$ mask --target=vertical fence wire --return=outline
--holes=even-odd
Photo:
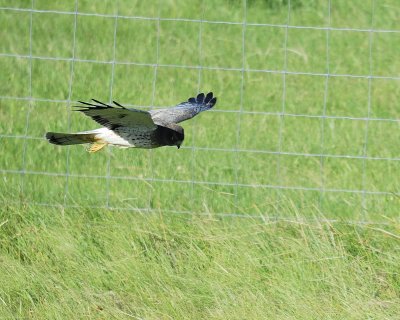
[[[277,177],[279,185],[283,185],[282,172],[282,159],[284,127],[284,119],[286,107],[286,79],[288,67],[288,34],[290,22],[291,8],[291,0],[288,0],[287,6],[288,6],[287,14],[287,18],[285,31],[284,42],[284,61],[282,77],[283,84],[282,97],[281,109],[280,116],[278,139],[278,148],[277,169]],[[278,190],[281,196],[282,190]]]
[[[191,154],[191,162],[190,166],[191,170],[191,177],[192,183],[190,185],[190,207],[192,211],[194,207],[194,201],[196,192],[195,191],[195,185],[192,181],[195,181],[196,164],[196,160],[197,162],[195,148],[197,122],[195,117],[192,121],[192,128],[191,133],[192,137]],[[201,0],[201,12],[199,26],[198,43],[199,57],[198,55],[199,60],[199,64],[197,80],[197,92],[194,94],[200,93],[202,85],[203,85],[202,80],[203,70],[201,67],[203,63],[203,57],[202,53],[203,39],[202,41],[203,33],[203,23],[205,7],[205,0]]]
[[[113,98],[113,92],[115,72],[116,50],[117,35],[118,21],[118,10],[114,20],[113,41],[113,50],[112,57],[111,72],[109,100],[109,104],[112,104]],[[109,148],[108,151],[107,155],[106,174],[106,207],[110,207],[110,186],[111,166],[111,162],[113,153],[111,148]]]
[[[368,211],[366,202],[367,202],[366,188],[367,170],[367,160],[366,160],[368,144],[368,136],[369,122],[370,121],[366,120],[365,123],[364,144],[362,153],[363,157],[362,170],[362,191],[363,189],[362,198],[362,209],[363,219],[366,220]],[[373,58],[372,54],[373,42],[373,32],[371,31],[369,33],[369,49],[368,47],[369,55],[368,59],[369,65],[368,90],[367,115],[367,119],[370,117],[371,113],[371,105],[372,103],[371,98],[372,92],[371,94],[372,88],[372,80],[371,76],[373,72]],[[371,29],[372,30],[374,23],[375,4],[375,0],[371,0],[371,22],[370,20]]]
[[[69,133],[71,130],[71,111],[72,113],[71,107],[72,91],[74,79],[74,71],[76,52],[76,37],[77,29],[78,7],[78,0],[75,0],[75,10],[73,32],[72,57],[70,64],[70,74],[68,88],[68,97],[66,102],[67,104],[67,129]],[[66,164],[65,181],[63,201],[63,207],[66,207],[68,202],[69,187],[70,165],[70,146],[67,146],[66,155]]]
[[[245,79],[246,71],[245,73],[246,61],[246,34],[247,12],[247,0],[243,0],[243,15],[242,38],[242,59],[241,63],[242,65],[240,87],[240,94],[239,111],[237,114],[236,140],[235,157],[235,183],[236,181],[235,188],[235,196],[234,203],[235,211],[238,207],[239,187],[239,169],[241,165],[240,160],[240,154],[237,149],[240,149],[241,130],[244,99],[244,89]]]
[[[320,161],[321,179],[320,183],[321,185],[321,189],[319,203],[319,208],[322,213],[323,211],[324,192],[325,186],[325,180],[324,165],[325,157],[321,155],[325,154],[325,127],[327,106],[328,92],[329,87],[330,61],[330,29],[326,29],[326,75],[324,87],[323,109],[321,121],[321,146],[320,150],[321,154]],[[328,19],[327,24],[329,28],[331,25],[331,0],[328,0]]]
[[[33,95],[32,88],[32,74],[33,70],[32,63],[33,59],[32,58],[32,40],[33,18],[34,0],[32,0],[31,5],[32,11],[30,12],[29,35],[29,96],[28,109],[26,113],[25,126],[25,137],[23,145],[22,164],[22,171],[25,172],[26,170],[26,157],[28,142],[26,138],[29,134],[29,127],[30,117],[33,107],[33,103],[34,103],[32,99]],[[24,172],[22,176],[21,187],[21,194],[24,195],[25,191],[25,175]]]

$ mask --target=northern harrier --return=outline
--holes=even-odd
[[[50,143],[58,145],[90,144],[88,152],[95,152],[101,149],[108,144],[120,147],[153,148],[164,146],[175,146],[180,147],[184,139],[184,131],[182,127],[176,124],[193,117],[203,111],[210,109],[216,104],[217,99],[211,92],[206,95],[203,93],[198,94],[196,98],[189,98],[187,102],[183,102],[172,108],[160,109],[145,111],[130,108],[126,108],[117,102],[113,101],[115,107],[93,99],[94,103],[78,101],[83,105],[73,107],[81,108],[74,111],[79,111],[90,117],[95,121],[103,126],[103,128],[75,133],[70,134],[62,133],[46,132],[46,138]]]

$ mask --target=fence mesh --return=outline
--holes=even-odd
[[[120,1],[102,6],[75,1],[56,4],[37,1],[0,7],[3,27],[0,57],[2,84],[0,91],[1,188],[4,202],[25,202],[46,206],[81,207],[186,213],[208,213],[239,216],[260,216],[279,219],[318,216],[325,219],[367,222],[386,222],[398,217],[400,186],[397,177],[400,172],[399,155],[399,64],[396,50],[400,34],[399,18],[400,5],[392,1],[356,1],[351,3],[329,0],[309,2],[308,1],[198,1],[198,8],[184,1],[151,1],[146,4],[127,5]],[[75,101],[94,98],[110,102],[114,99],[127,106],[148,109],[174,105],[201,91],[213,91],[219,100],[215,108],[183,124],[186,134],[183,149],[131,150],[110,149],[100,154],[88,155],[79,147],[56,148],[48,144],[42,137],[46,131],[77,131],[96,127],[87,119],[70,111]]]

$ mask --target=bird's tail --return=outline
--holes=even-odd
[[[47,132],[45,136],[48,141],[53,144],[60,145],[68,145],[83,144],[92,143],[96,142],[96,134],[90,133],[73,133],[69,134],[67,133],[63,133]]]
[[[90,144],[86,151],[92,153],[96,152],[100,150],[108,144],[98,137],[97,138],[97,133],[93,133],[93,130],[91,134],[90,132],[74,133],[71,134],[63,133],[47,132],[45,136],[48,141],[53,144],[60,145],[67,145],[86,144]]]

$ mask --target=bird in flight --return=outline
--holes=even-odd
[[[199,113],[210,109],[216,104],[217,98],[212,96],[214,93],[210,92],[206,95],[202,93],[185,101],[172,108],[158,109],[147,111],[139,110],[131,108],[126,108],[117,102],[113,100],[114,106],[92,99],[93,103],[78,101],[82,104],[74,107],[81,108],[74,111],[79,111],[90,117],[95,121],[103,126],[103,128],[75,133],[64,133],[46,132],[46,138],[51,144],[62,145],[89,144],[88,152],[97,152],[107,145],[112,145],[124,148],[130,147],[143,148],[157,148],[163,146],[175,146],[180,147],[184,139],[184,129],[178,123],[192,118]]]

